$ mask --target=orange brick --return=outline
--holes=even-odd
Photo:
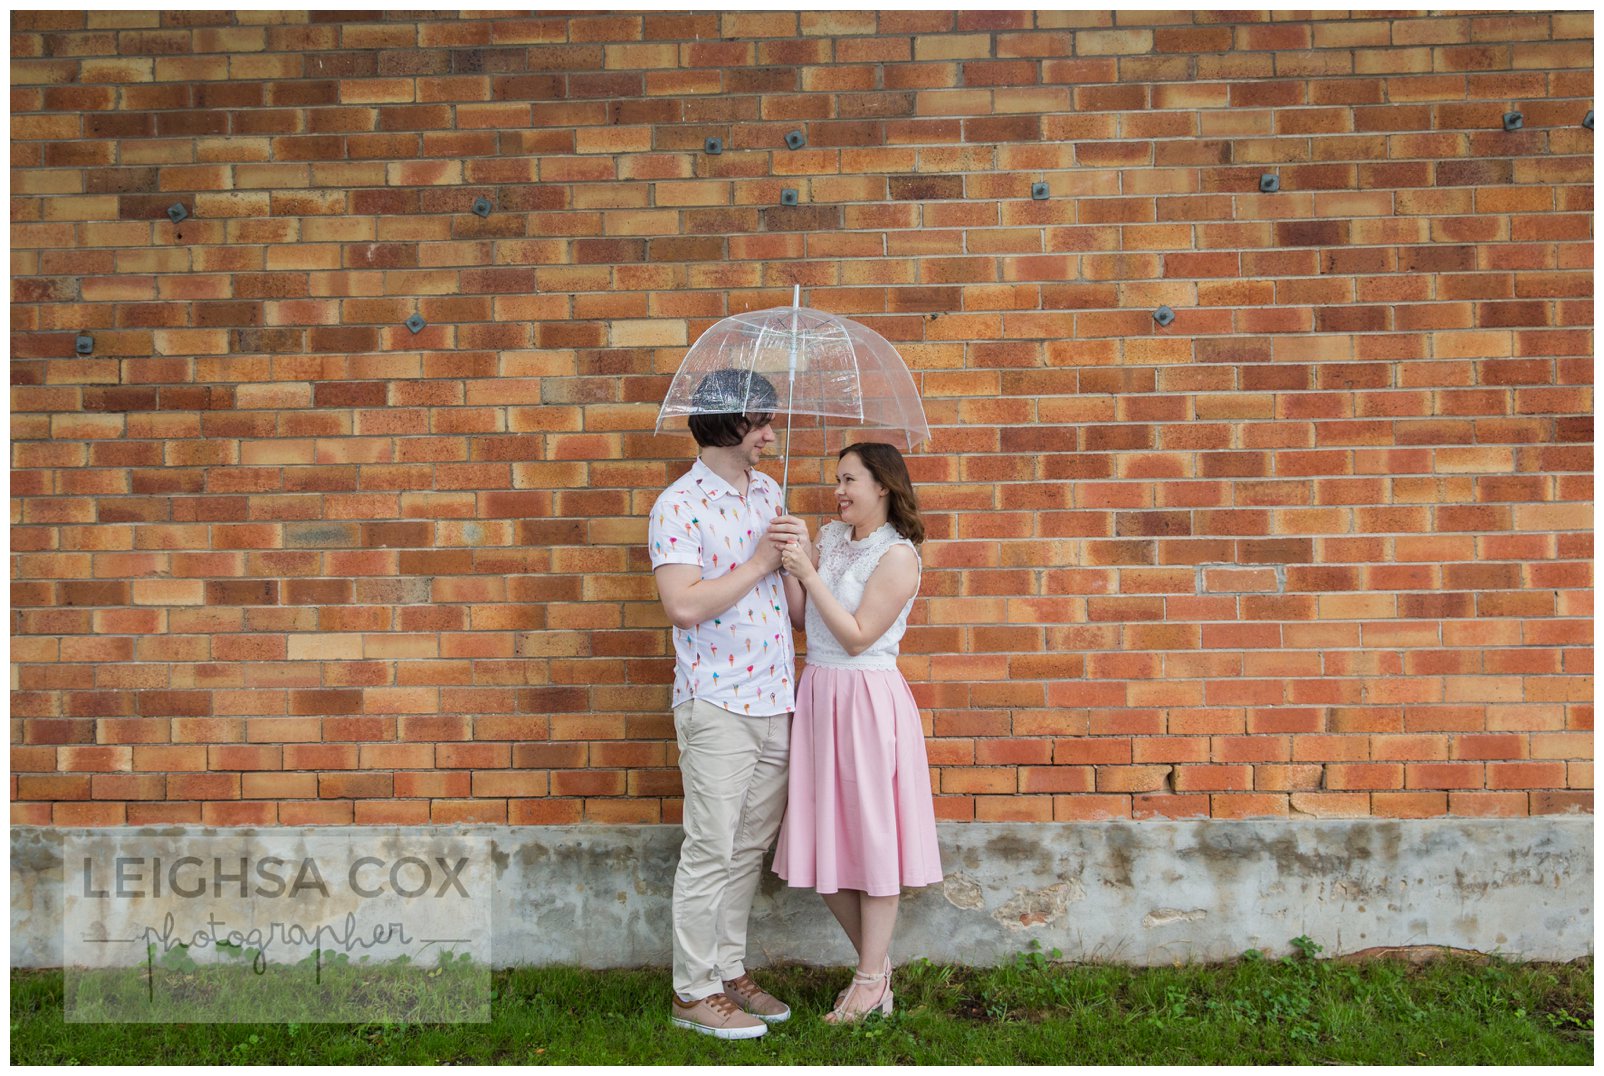
[[[1567,784],[1566,763],[1558,761],[1501,762],[1491,761],[1486,764],[1486,788],[1491,789],[1529,789],[1562,788]]]
[[[1120,795],[1088,795],[1055,795],[1053,802],[1053,820],[1058,821],[1091,821],[1130,817],[1131,807],[1130,797]]]
[[[1528,749],[1526,737],[1513,734],[1464,734],[1451,737],[1451,758],[1469,760],[1518,759],[1526,757]]]
[[[1370,795],[1360,792],[1309,792],[1292,792],[1289,797],[1289,805],[1292,812],[1320,817],[1362,817],[1371,813]]]
[[[1044,822],[1053,820],[1054,810],[1054,798],[1050,796],[1011,795],[1007,796],[981,796],[975,800],[975,820],[980,821]]]
[[[1132,819],[1157,818],[1178,818],[1208,817],[1210,812],[1209,796],[1205,794],[1174,795],[1169,793],[1132,796]]]
[[[244,773],[240,775],[242,797],[248,799],[277,799],[284,800],[317,798],[317,775],[308,773]]]
[[[1294,765],[1259,765],[1254,767],[1254,788],[1265,791],[1311,790],[1319,788],[1322,775],[1322,767],[1312,764]],[[1293,807],[1297,810],[1297,797],[1293,798]]]
[[[125,820],[129,825],[192,825],[201,823],[202,805],[197,803],[152,802],[135,802],[126,805]]]
[[[983,739],[976,742],[974,748],[974,761],[981,765],[1005,765],[1009,764],[1038,765],[1052,760],[1053,746],[1051,741],[1039,739],[1015,739],[1001,740]]]
[[[53,801],[74,800],[86,800],[91,798],[91,778],[87,775],[63,776],[33,776],[23,775],[16,779],[16,794],[20,799]]]
[[[98,774],[91,779],[91,795],[95,800],[144,801],[163,800],[167,794],[167,776],[155,774]]]
[[[430,801],[426,799],[394,800],[375,800],[333,801],[329,806],[334,806],[342,802],[349,802],[352,807],[354,824],[363,825],[420,825],[430,822]]]
[[[124,824],[127,818],[127,805],[120,803],[95,803],[57,802],[51,805],[51,824],[57,826],[111,826]]]
[[[509,799],[508,804],[508,823],[515,825],[573,824],[583,820],[583,801],[575,799]]]
[[[174,800],[236,800],[240,798],[241,779],[238,773],[208,773],[194,774],[171,774],[167,779],[167,795]]]
[[[940,771],[941,791],[945,793],[992,794],[1007,794],[1017,792],[1018,778],[1014,769],[992,768],[968,768],[964,769],[944,768]]]
[[[354,801],[288,801],[277,804],[277,816],[279,824],[289,826],[337,825],[351,825],[355,820]]]
[[[252,801],[248,802],[202,802],[201,807],[202,824],[216,826],[259,826],[276,824],[278,817],[278,805],[271,802]]]
[[[442,824],[467,823],[505,823],[507,812],[505,800],[465,800],[437,799],[431,802],[431,821]]]
[[[1181,793],[1207,791],[1245,791],[1252,788],[1252,767],[1245,765],[1180,765],[1175,767],[1173,778],[1175,790]],[[1285,810],[1283,798],[1282,813]]]
[[[68,772],[103,771],[126,771],[133,768],[133,749],[129,747],[64,746],[58,750],[13,748],[13,771],[35,768],[27,764],[31,760],[38,768]],[[18,757],[24,749],[36,752],[32,757]]]
[[[1404,765],[1381,763],[1370,764],[1352,763],[1332,763],[1325,766],[1325,786],[1331,790],[1384,789],[1398,789],[1404,786]]]
[[[1494,792],[1474,791],[1455,791],[1449,793],[1449,813],[1459,816],[1472,817],[1522,817],[1528,814],[1528,795],[1522,792],[1498,791]]]
[[[1285,817],[1289,812],[1289,797],[1284,794],[1260,793],[1244,793],[1240,794],[1215,794],[1210,797],[1210,811],[1213,818]]]
[[[1484,767],[1479,763],[1414,763],[1405,766],[1406,788],[1483,788],[1485,779]]]
[[[394,774],[382,772],[368,773],[348,773],[336,772],[317,775],[317,795],[323,799],[364,798],[382,798],[391,796],[395,790]]]
[[[940,818],[958,820],[1284,816],[1506,816],[1592,810],[1590,140],[1565,102],[1591,99],[1591,14],[1503,13],[1313,19],[1141,13],[975,11],[467,17],[438,22],[163,27],[148,13],[20,13],[14,26],[13,295],[13,817],[25,824],[677,824],[683,812],[669,704],[672,642],[650,575],[644,513],[691,461],[688,438],[654,435],[655,405],[688,345],[725,314],[788,302],[794,265],[811,302],[885,332],[914,373],[934,436],[909,457],[932,541],[900,665],[922,710]],[[830,518],[830,454],[859,430],[798,421],[789,482],[801,515]],[[1078,202],[1028,199],[1028,186],[1080,163]],[[486,71],[440,70],[439,49],[488,50]],[[781,208],[770,164],[793,174],[805,205]],[[755,120],[720,109],[719,92],[763,98]],[[1508,136],[1495,123],[1512,100],[1532,129]],[[1251,193],[1264,170],[1282,175],[1282,194]],[[707,130],[727,139],[723,157],[698,156]],[[176,197],[195,214],[177,227],[164,214]],[[811,145],[780,149],[793,124]]]
[[[1441,792],[1375,792],[1371,798],[1371,813],[1378,817],[1418,818],[1439,816],[1448,813],[1448,794]]]
[[[1591,813],[1593,809],[1593,792],[1589,791],[1578,791],[1533,792],[1529,794],[1530,814],[1546,814]]]
[[[1091,792],[1094,784],[1094,775],[1091,767],[1084,766],[1050,767],[1024,766],[1019,771],[1019,791],[1024,794],[1053,792],[1058,793]]]
[[[486,771],[473,773],[471,787],[473,797],[512,798],[522,798],[546,795],[549,785],[549,775],[543,771]]]
[[[660,822],[662,815],[661,806],[655,801],[604,799],[584,799],[584,816],[586,821],[602,823],[649,824]]]
[[[1098,792],[1151,792],[1163,787],[1172,770],[1171,766],[1098,766],[1096,770],[1096,787]]]

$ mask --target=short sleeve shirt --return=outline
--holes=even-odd
[[[730,609],[687,630],[674,627],[675,675],[672,699],[675,706],[693,697],[741,715],[766,716],[793,711],[795,662],[787,600],[779,571],[762,576]],[[748,493],[744,498],[698,458],[686,475],[668,487],[654,502],[649,522],[648,542],[652,568],[671,563],[699,564],[703,579],[719,578],[754,555],[771,521],[783,513],[778,484],[759,471],[748,471]]]

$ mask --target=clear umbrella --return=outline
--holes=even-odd
[[[793,291],[793,305],[733,315],[713,325],[691,346],[671,384],[656,423],[659,432],[668,420],[698,414],[760,411],[844,419],[887,432],[907,450],[929,438],[929,428],[914,380],[896,349],[878,333],[848,318],[800,305],[800,286]],[[714,378],[718,391],[708,391],[703,380],[720,369],[737,371],[747,376]],[[782,484],[782,501],[787,484],[791,425],[788,421],[785,448],[786,479]]]

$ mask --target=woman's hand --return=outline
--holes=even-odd
[[[800,581],[805,583],[817,574],[806,544],[798,540],[787,544],[783,549],[781,558],[782,566]]]
[[[767,539],[774,544],[779,552],[789,544],[799,543],[810,558],[815,554],[806,523],[798,517],[787,515],[776,517],[766,532]]]

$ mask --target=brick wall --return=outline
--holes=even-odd
[[[787,302],[797,281],[811,305],[856,316],[897,343],[923,389],[935,439],[912,462],[933,533],[903,664],[924,710],[940,816],[981,820],[1177,816],[1527,814],[1591,808],[1592,130],[1592,15],[876,13],[470,17],[337,12],[59,12],[12,14],[12,820],[60,825],[677,821],[679,789],[668,709],[671,651],[643,548],[648,504],[690,461],[689,439],[652,436],[655,408],[688,342],[726,313]],[[814,433],[792,472],[802,510],[829,510]]]

